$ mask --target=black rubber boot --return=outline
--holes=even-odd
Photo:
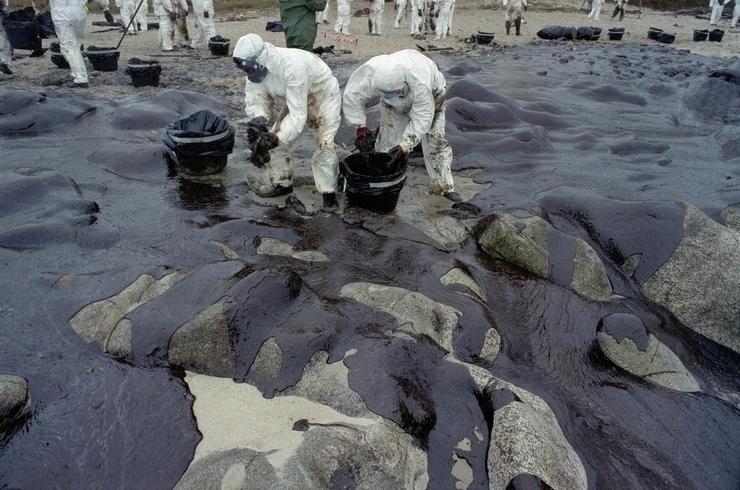
[[[619,6],[617,5],[615,8],[611,17],[613,19],[617,16],[620,10]]]
[[[511,26],[511,22],[510,20],[506,20],[505,22],[506,34],[509,35],[510,35]]]
[[[326,193],[322,194],[323,202],[323,211],[329,211],[334,210],[338,208],[338,202],[335,193]]]
[[[521,18],[517,18],[515,21],[515,25],[516,33],[517,36],[521,35],[521,31],[520,33],[521,27]]]
[[[263,191],[257,191],[254,193],[263,198],[268,198],[275,197],[288,194],[294,190],[292,186],[285,187],[280,185],[278,185],[273,188],[269,190]]]
[[[14,73],[13,72],[8,65],[4,63],[0,63],[0,72],[5,74],[7,75],[11,75]]]
[[[620,14],[619,21],[621,22],[623,20],[625,13],[624,7],[621,7],[620,10]]]

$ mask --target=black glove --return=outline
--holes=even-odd
[[[204,18],[209,18],[209,13],[208,11],[204,11],[203,14]]]
[[[389,152],[390,156],[391,156],[393,161],[400,160],[398,159],[403,159],[406,154],[406,153],[400,145],[395,145]]]
[[[171,21],[174,22],[177,20],[177,14],[174,12],[172,12],[168,14]]]
[[[364,127],[357,128],[355,146],[360,153],[370,153],[374,151],[375,142],[376,136],[375,132],[371,131]]]
[[[105,10],[103,13],[106,20],[109,24],[111,24],[115,23],[115,20],[113,16],[109,10]]]

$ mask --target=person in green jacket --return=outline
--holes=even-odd
[[[312,51],[317,33],[316,16],[316,12],[320,12],[324,10],[327,0],[279,0],[282,25],[285,33],[286,45],[289,48],[294,48]]]

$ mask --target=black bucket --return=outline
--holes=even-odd
[[[102,47],[88,46],[86,53],[95,71],[117,71],[118,67],[118,61],[120,53],[117,49],[110,47]]]
[[[131,58],[128,62],[126,73],[130,76],[134,87],[152,86],[156,87],[159,86],[159,79],[161,71],[161,67],[157,61],[142,60],[137,58]]]
[[[53,64],[62,69],[69,69],[70,67],[65,57],[61,53],[60,45],[56,42],[50,44],[51,60]]]
[[[3,26],[7,35],[10,44],[13,49],[37,51],[41,49],[42,43],[37,26],[31,22],[25,22],[5,20]]]
[[[618,27],[616,28],[610,28],[608,32],[609,39],[613,41],[617,41],[622,40],[623,34],[624,36],[625,28],[623,27]]]
[[[709,31],[707,30],[694,30],[693,37],[693,41],[695,42],[706,41],[709,35]]]
[[[171,151],[169,156],[179,167],[187,173],[195,175],[208,175],[220,172],[224,169],[227,163],[228,156],[233,150],[235,134],[234,130],[226,119],[206,110],[202,110],[195,113],[186,118],[178,120],[166,129],[162,139],[165,144]]]
[[[650,27],[648,31],[648,38],[657,41],[659,36],[663,31],[662,29],[654,28],[655,27]]]
[[[495,34],[496,33],[478,31],[478,32],[475,36],[477,44],[483,44],[481,45],[489,44],[494,40]]]
[[[672,44],[674,41],[676,36],[677,35],[664,32],[660,33],[657,39],[660,42],[666,44]]]
[[[602,32],[602,28],[600,27],[591,27],[591,28],[593,32],[591,39],[593,41],[598,41]]]
[[[719,29],[715,29],[708,33],[708,40],[714,42],[721,42],[723,38],[724,32],[723,30]]]
[[[360,207],[381,213],[388,213],[394,210],[406,179],[407,158],[403,158],[393,161],[391,156],[387,153],[373,153],[368,156],[360,153],[353,153],[340,162],[340,179],[346,192],[349,205]]]
[[[212,55],[217,56],[228,56],[229,53],[230,39],[224,38],[220,36],[214,36],[209,39],[208,46],[210,51]]]

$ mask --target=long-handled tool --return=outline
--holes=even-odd
[[[127,34],[130,27],[135,20],[137,14],[140,9],[141,5],[147,0],[140,0],[140,1],[135,11],[131,17],[129,22],[124,31],[115,49],[118,50],[123,40]]]

